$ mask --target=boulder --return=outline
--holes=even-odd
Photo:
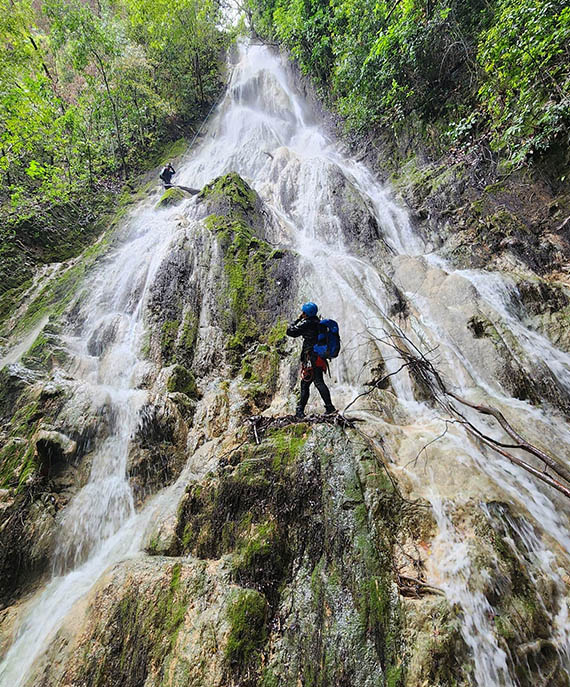
[[[171,187],[165,191],[156,205],[156,209],[175,206],[180,204],[183,200],[187,198],[186,194],[179,188],[175,187]]]
[[[77,451],[77,443],[61,432],[45,429],[40,429],[34,437],[35,449],[40,471],[42,475],[48,475],[59,468],[62,463],[66,464],[73,459]]]

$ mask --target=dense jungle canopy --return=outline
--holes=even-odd
[[[551,0],[0,0],[0,550],[0,686],[59,687],[570,687],[570,364],[569,7]],[[328,366],[315,355],[327,322],[339,324],[343,348]],[[324,319],[302,332],[299,307]],[[177,174],[163,189],[157,175],[169,160]]]
[[[3,0],[0,9],[0,138],[2,266],[2,291],[19,284],[30,274],[29,261],[22,257],[26,249],[39,253],[42,261],[59,260],[74,255],[101,208],[120,187],[120,181],[150,165],[165,142],[192,135],[194,125],[202,119],[221,90],[221,59],[226,37],[218,28],[219,6],[210,0],[93,2],[58,0],[34,3],[29,0]]]
[[[563,1],[477,0],[472,2],[425,0],[332,0],[328,3],[315,0],[264,0],[253,3],[252,17],[259,32],[286,44],[304,71],[331,92],[340,113],[347,117],[349,125],[363,129],[385,124],[397,131],[409,126],[434,127],[440,146],[468,146],[485,141],[491,151],[499,151],[509,164],[520,164],[558,144],[567,144],[569,117],[570,9]]]

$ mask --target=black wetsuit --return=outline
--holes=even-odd
[[[316,316],[312,316],[304,319],[299,319],[287,327],[287,335],[293,337],[303,336],[303,345],[301,353],[301,363],[305,366],[311,365],[313,374],[307,379],[302,378],[300,396],[296,411],[296,415],[302,417],[304,414],[304,410],[309,398],[311,384],[313,381],[320,394],[325,405],[325,412],[330,413],[336,411],[331,400],[330,392],[323,378],[323,369],[315,365],[317,356],[312,347],[317,343],[318,336],[320,329],[320,319]]]

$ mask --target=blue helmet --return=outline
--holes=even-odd
[[[308,302],[302,305],[302,311],[306,316],[310,317],[316,315],[318,311],[318,307],[315,303],[311,302]]]

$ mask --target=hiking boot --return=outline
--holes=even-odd
[[[303,410],[299,409],[297,409],[295,413],[295,417],[299,419],[301,419],[305,418],[305,414]]]
[[[332,406],[326,406],[325,409],[325,415],[331,415],[337,413],[337,411],[335,407],[331,405]]]

